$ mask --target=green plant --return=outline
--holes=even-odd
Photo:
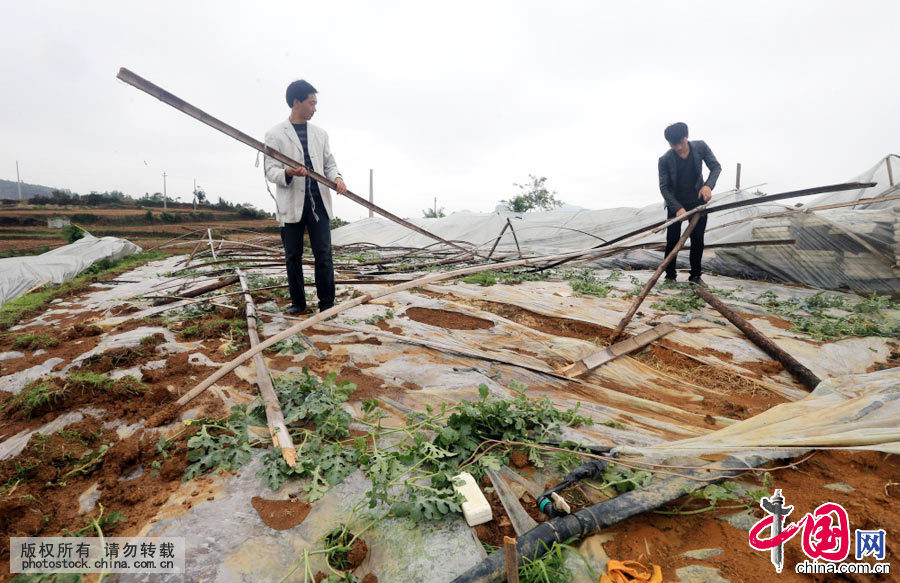
[[[77,226],[70,224],[62,228],[61,232],[61,236],[71,244],[80,239],[84,237],[85,231]]]
[[[379,322],[385,320],[394,318],[394,313],[392,309],[387,309],[384,314],[379,314],[377,313],[365,319],[348,319],[344,320],[344,323],[350,325],[357,324],[363,322],[370,325],[375,325]]]
[[[465,276],[460,279],[463,283],[475,284],[483,286],[490,286],[497,283],[497,272],[489,270]]]
[[[766,471],[762,488],[754,490],[747,490],[738,483],[731,481],[725,481],[720,484],[712,484],[697,490],[685,490],[688,496],[682,503],[672,510],[658,510],[656,513],[670,515],[684,515],[697,514],[715,510],[751,509],[757,507],[762,498],[770,496],[773,480],[771,475]],[[701,502],[701,507],[688,508],[692,506],[696,506],[695,502]],[[725,506],[720,505],[723,501],[733,503]]]
[[[279,355],[298,354],[305,352],[308,347],[300,334],[298,334],[293,337],[282,340],[269,347],[266,351],[279,354]]]
[[[589,269],[582,269],[570,273],[567,278],[571,287],[574,292],[584,295],[590,295],[600,297],[607,297],[612,289],[610,282],[614,280],[608,278],[602,280],[598,279],[593,271]]]
[[[705,301],[692,289],[683,289],[676,294],[663,297],[658,301],[653,303],[651,307],[658,310],[684,312],[691,312],[705,305]]]
[[[53,336],[45,333],[40,333],[36,334],[23,334],[16,337],[13,343],[14,347],[20,348],[24,348],[28,350],[35,350],[55,347],[59,344],[59,340]]]

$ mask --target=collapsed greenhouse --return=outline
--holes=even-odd
[[[262,234],[204,230],[168,244],[145,262],[25,313],[0,338],[0,526],[8,537],[86,535],[183,537],[188,581],[501,581],[508,576],[508,557],[525,581],[529,568],[555,572],[558,580],[593,581],[623,560],[658,566],[666,581],[769,581],[770,557],[747,546],[747,532],[764,516],[757,502],[777,489],[804,514],[829,499],[845,505],[855,526],[896,532],[900,442],[900,309],[888,295],[900,291],[900,187],[893,182],[897,156],[888,156],[843,189],[781,202],[741,190],[716,195],[708,208],[707,290],[820,381],[810,387],[685,284],[653,284],[662,255],[661,206],[535,213],[464,213],[413,222],[452,246],[377,217],[334,230],[338,299],[335,309],[303,319],[282,314],[287,297],[280,239]],[[58,259],[0,271],[4,303],[38,285],[72,278]],[[470,473],[490,507],[490,520],[470,527],[455,475]],[[182,576],[111,574],[106,581],[180,580]],[[90,238],[117,259],[127,244]],[[785,564],[803,560],[798,547],[786,546]],[[550,495],[576,469],[584,475]]]

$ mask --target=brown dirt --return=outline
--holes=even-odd
[[[103,329],[99,326],[92,324],[86,324],[81,322],[77,322],[70,328],[66,331],[65,336],[66,340],[72,340],[85,337],[96,336],[103,333]]]
[[[513,467],[518,468],[522,468],[528,465],[529,461],[527,455],[523,451],[516,449],[511,452],[510,457],[510,462]]]
[[[383,320],[379,320],[375,325],[381,330],[390,332],[395,334],[402,335],[403,331],[400,327],[393,327],[388,324]]]
[[[378,577],[371,573],[368,573],[361,581],[361,583],[378,583]]]
[[[402,315],[415,321],[426,324],[446,329],[463,330],[488,329],[493,327],[494,323],[488,320],[453,311],[414,307],[410,307]]]
[[[891,351],[887,359],[883,362],[877,362],[870,366],[865,372],[874,372],[891,368],[900,367],[900,346],[896,343],[890,343]]]
[[[354,366],[345,366],[339,371],[338,378],[341,381],[347,381],[355,383],[357,388],[350,396],[350,402],[360,402],[365,399],[373,398],[377,399],[381,396],[386,396],[390,398],[395,399],[402,397],[404,389],[398,386],[385,384],[382,380],[373,376],[365,374]]]
[[[765,361],[755,361],[734,363],[738,365],[762,376],[774,376],[785,370],[783,366],[780,362],[772,360]]]
[[[166,341],[162,333],[156,333],[142,338],[139,345],[135,347],[125,347],[112,349],[88,358],[79,366],[78,371],[88,370],[98,373],[106,373],[115,369],[128,368],[140,363],[148,361],[155,357],[155,348]]]
[[[590,341],[605,340],[612,332],[611,328],[577,320],[547,316],[508,304],[479,300],[463,300],[455,299],[459,303],[466,304],[503,317],[509,320],[551,335],[570,337]],[[623,334],[622,339],[628,336]]]
[[[268,526],[276,530],[285,530],[300,525],[310,512],[311,504],[297,500],[269,500],[257,496],[250,499],[251,503],[258,513],[263,522]]]
[[[5,538],[13,536],[61,536],[64,531],[73,532],[86,526],[89,517],[99,515],[99,505],[87,514],[79,514],[79,505],[72,500],[94,484],[98,486],[105,516],[118,512],[125,518],[104,528],[104,535],[133,536],[180,485],[187,462],[186,440],[190,432],[186,432],[169,450],[170,456],[158,471],[151,466],[151,462],[163,460],[156,454],[156,436],[137,434],[125,440],[118,440],[116,433],[103,428],[99,418],[88,417],[48,436],[33,436],[22,452],[13,458],[0,462],[0,483],[18,483],[14,491],[8,492],[0,502],[0,534]],[[72,472],[86,463],[86,456],[112,443],[98,466],[84,468],[84,472]],[[9,548],[0,548],[0,572],[8,572]],[[124,482],[120,479],[140,466],[145,470],[139,477]]]
[[[699,408],[690,409],[684,401],[670,403],[699,413],[708,413],[736,419],[744,419],[764,411],[778,404],[785,402],[784,398],[771,392],[751,379],[723,369],[700,362],[688,356],[654,343],[642,352],[631,355],[637,360],[670,376],[682,379],[693,384],[722,393],[726,397],[709,396],[705,397]]]
[[[353,571],[362,564],[368,554],[368,546],[362,538],[357,538],[353,543],[349,552],[348,551],[347,559],[349,566],[348,570]]]
[[[615,539],[604,546],[611,559],[632,560],[661,565],[665,581],[675,581],[675,569],[692,564],[701,564],[717,568],[726,579],[748,583],[768,583],[772,581],[804,582],[861,581],[898,581],[896,574],[883,578],[869,578],[857,576],[799,575],[794,572],[794,564],[806,558],[801,551],[800,534],[785,544],[785,565],[781,574],[776,574],[768,553],[755,551],[748,546],[747,532],[716,519],[733,510],[690,515],[669,516],[652,513],[638,515],[604,531],[616,534]],[[788,520],[796,521],[822,503],[830,501],[839,503],[848,511],[852,538],[854,529],[884,529],[889,533],[900,532],[900,515],[895,511],[900,498],[900,487],[886,487],[888,483],[900,481],[900,457],[871,452],[836,452],[821,452],[795,468],[773,472],[774,488],[782,488],[787,504],[794,505],[794,510]],[[724,552],[716,557],[700,561],[689,559],[682,556],[685,551],[720,547]],[[823,488],[827,484],[841,481],[851,484],[856,490],[848,493]],[[761,510],[756,509],[758,517],[762,518]],[[741,480],[753,481],[748,475]]]

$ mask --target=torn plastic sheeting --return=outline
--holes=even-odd
[[[658,456],[673,452],[688,452],[695,455],[706,453],[725,453],[737,450],[763,451],[767,448],[862,448],[892,453],[900,453],[900,429],[896,420],[900,417],[900,367],[871,373],[829,378],[821,382],[812,393],[800,401],[781,404],[755,416],[708,435],[627,451],[649,456]]]
[[[397,397],[405,406],[420,410],[426,405],[438,407],[443,402],[452,402],[462,398],[477,399],[476,386],[483,382],[507,399],[514,393],[502,385],[515,380],[529,387],[529,396],[546,396],[561,406],[566,402],[610,405],[618,409],[617,417],[623,414],[646,426],[651,433],[671,439],[710,431],[706,416],[688,412],[673,406],[606,388],[603,383],[559,378],[530,370],[497,363],[489,365],[480,361],[424,349],[410,349],[408,345],[386,341],[378,345],[359,343],[345,344],[346,338],[330,335],[314,339],[332,343],[332,355],[346,355],[355,365],[364,364],[364,375],[381,378],[388,385],[398,385],[397,379],[413,382],[423,390],[407,391]],[[534,353],[538,358],[528,358],[528,364],[541,363],[546,359],[560,357],[552,350],[557,341],[572,351],[569,357],[579,358],[596,349],[594,344],[576,339],[556,337],[521,325],[492,314],[472,310],[467,307],[413,294],[395,294],[394,300],[411,302],[405,305],[394,303],[396,316],[388,322],[411,338],[422,337],[478,354],[487,345],[493,350],[501,350],[512,361],[517,353]],[[404,317],[404,311],[413,306],[458,313],[490,320],[494,324],[489,330],[449,330]],[[618,378],[629,385],[651,394],[655,389],[670,393],[670,386],[677,381],[637,361],[619,362],[609,362],[610,370],[623,371]],[[460,374],[457,369],[474,365],[501,372],[501,383],[482,374]],[[354,310],[347,313],[356,319],[371,312]],[[716,417],[716,423],[722,426],[733,421]],[[697,390],[701,398],[710,392]]]
[[[540,281],[521,283],[514,286],[496,286],[482,287],[463,283],[426,286],[428,290],[469,300],[482,300],[513,305],[542,315],[585,322],[613,329],[622,317],[615,307],[627,309],[628,303],[618,298],[594,298],[563,294],[572,291],[566,282]],[[798,358],[820,376],[850,372],[861,373],[887,356],[890,338],[849,338],[823,344],[808,342],[809,337],[763,324],[762,328],[772,339],[790,351],[802,355]],[[679,323],[680,328],[667,337],[665,344],[669,346],[681,344],[694,350],[682,352],[696,359],[744,376],[748,376],[748,369],[740,364],[767,361],[771,359],[733,326],[723,321],[719,324],[705,320],[687,325]],[[727,277],[704,276],[710,285],[727,289],[742,289],[751,293],[772,290],[780,298],[812,296],[820,290],[789,288],[775,284],[735,280]],[[754,381],[789,399],[803,398],[807,392],[798,390],[793,380],[785,373]],[[628,328],[633,333],[648,330],[647,321],[670,318],[665,312],[654,310],[648,303],[641,310],[652,314],[636,320]],[[704,354],[704,350],[713,346],[719,351],[731,351],[731,360],[720,358],[713,352]],[[630,284],[619,280],[610,283],[618,289],[629,289]],[[700,314],[719,315],[713,309],[706,307],[699,309]]]
[[[102,259],[118,259],[141,251],[141,248],[127,240],[114,237],[96,238],[88,233],[82,238],[73,243],[36,256],[16,257],[0,259],[0,305],[5,303],[25,293],[29,290],[45,282],[62,283],[73,278],[95,262]]]
[[[800,208],[807,208],[862,199],[861,205],[757,220],[725,226],[734,221],[795,208],[776,201],[709,214],[706,244],[787,239],[797,239],[794,245],[761,246],[708,250],[704,254],[704,265],[710,271],[727,275],[800,283],[828,289],[849,289],[864,293],[887,293],[900,288],[900,272],[852,239],[816,217],[816,213],[838,224],[847,226],[896,264],[900,259],[900,199],[868,204],[863,200],[900,192],[900,185],[890,186],[885,157],[853,181],[878,182],[877,186],[861,190],[828,193],[811,200],[801,199]],[[523,252],[541,255],[594,246],[602,240],[610,240],[643,224],[649,225],[667,216],[661,200],[641,208],[617,208],[597,210],[559,210],[517,214],[506,212],[484,213],[459,212],[440,219],[419,219],[414,222],[445,238],[467,240],[487,250],[497,238],[509,218]],[[365,241],[387,246],[422,247],[431,243],[429,239],[379,218],[371,218],[355,222],[335,230],[332,236],[336,245]],[[614,268],[654,269],[662,259],[662,252],[640,249],[597,260],[595,264]],[[716,203],[755,199],[758,194],[734,190],[713,194]],[[502,252],[516,252],[517,248],[511,231],[506,230],[496,249]],[[640,243],[663,242],[666,234],[661,231],[642,238]],[[895,183],[900,175],[900,158],[891,155]],[[680,269],[688,266],[687,253],[681,253],[675,262]]]
[[[187,499],[196,485],[187,483],[156,516],[161,519],[141,532],[141,536],[185,536],[187,545],[186,572],[191,573],[192,580],[215,581],[222,583],[249,581],[280,581],[302,559],[304,550],[322,550],[321,538],[344,522],[371,486],[363,474],[357,471],[332,488],[314,506],[302,524],[287,530],[275,531],[264,524],[251,504],[251,497],[258,496],[269,499],[287,499],[288,493],[299,489],[295,481],[276,492],[271,491],[255,473],[262,467],[258,453],[253,460],[239,470],[236,477],[226,474],[217,478],[220,486],[213,499],[195,503],[185,514],[177,510],[181,499]],[[369,547],[369,554],[356,572],[362,575],[372,571],[381,581],[400,583],[418,583],[426,572],[432,581],[445,581],[478,562],[480,545],[459,514],[435,524],[420,524],[412,529],[401,519],[383,519],[360,535]],[[180,581],[182,576],[136,575],[109,576],[108,581]],[[311,571],[329,572],[323,555],[310,556]],[[302,564],[291,581],[304,581]],[[360,519],[357,528],[369,525],[370,520]],[[181,516],[168,517],[173,510]]]

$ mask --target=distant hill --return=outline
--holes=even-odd
[[[39,185],[29,184],[22,182],[22,199],[29,199],[35,196],[40,195],[49,196],[55,188]],[[0,179],[0,199],[18,199],[18,187],[15,181]]]

